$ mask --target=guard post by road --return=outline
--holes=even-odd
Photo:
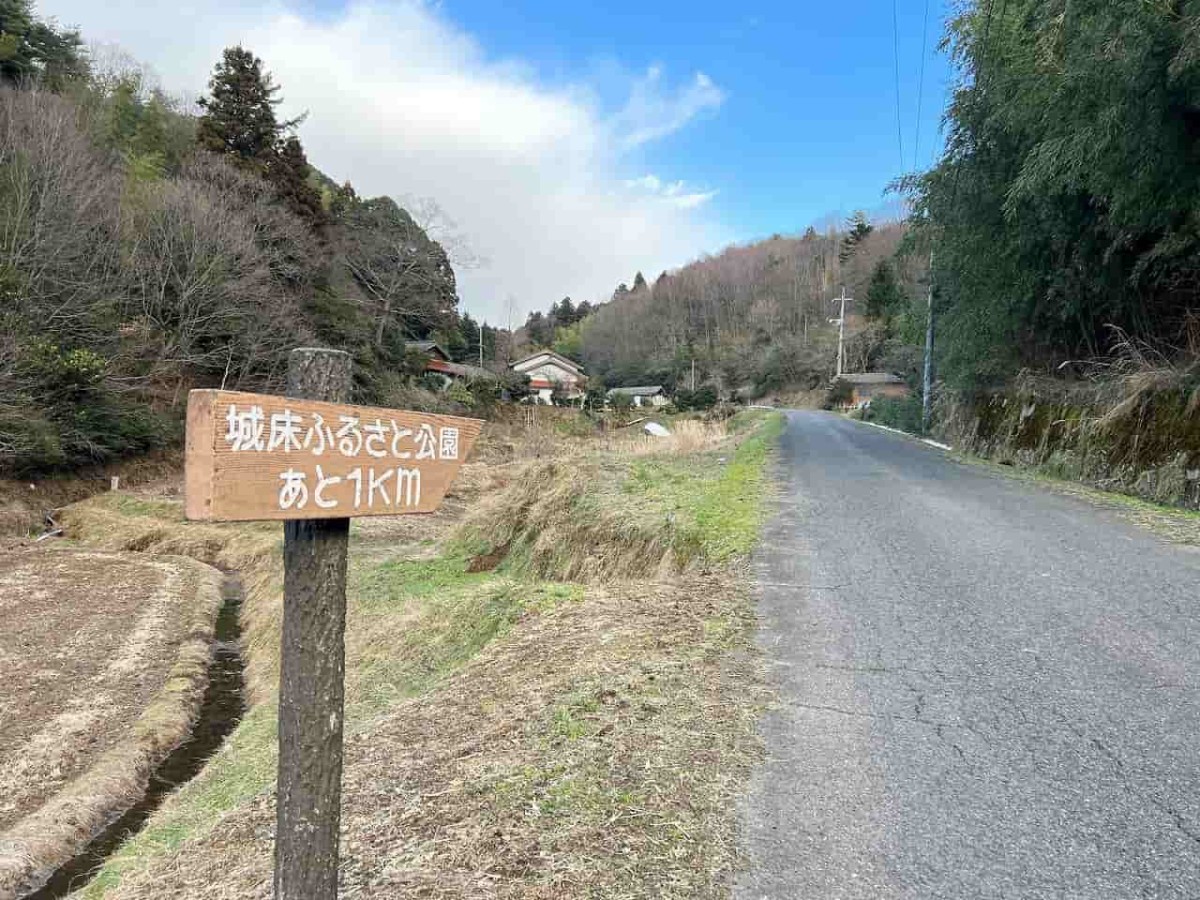
[[[336,349],[300,348],[290,354],[286,397],[203,389],[189,394],[185,464],[185,510],[188,520],[283,520],[284,592],[279,702],[279,748],[274,887],[276,900],[335,900],[337,891],[343,737],[347,550],[351,517],[424,513],[436,511],[482,427],[480,420],[347,405],[352,381],[352,357]]]

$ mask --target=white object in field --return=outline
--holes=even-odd
[[[115,491],[119,490],[119,483],[120,479],[119,476],[111,476],[110,481],[110,490]]]
[[[671,432],[659,423],[655,422],[648,422],[642,427],[646,434],[657,437],[665,437],[670,436]]]

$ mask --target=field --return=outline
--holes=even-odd
[[[0,615],[5,623],[0,642],[4,676],[0,687],[0,848],[0,897],[11,896],[22,882],[71,856],[110,815],[140,797],[150,771],[186,733],[204,685],[208,643],[219,601],[215,572],[191,560],[38,545],[16,550],[0,559]]]
[[[751,640],[753,618],[741,565],[755,538],[767,487],[766,464],[777,421],[761,416],[738,419],[729,427],[685,421],[661,444],[623,433],[597,437],[559,420],[490,430],[441,511],[433,516],[359,521],[352,530],[347,643],[347,743],[343,814],[342,896],[513,897],[723,897],[736,864],[734,805],[759,750],[754,725],[764,692]],[[278,527],[188,524],[175,501],[107,493],[71,507],[61,517],[70,535],[82,544],[110,551],[181,555],[239,571],[247,588],[242,620],[251,708],[239,727],[202,773],[169,800],[84,891],[84,897],[264,897],[270,894],[280,584]]]

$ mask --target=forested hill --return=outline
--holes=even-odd
[[[289,348],[315,341],[349,350],[356,357],[356,400],[392,404],[421,404],[410,386],[421,365],[406,354],[405,341],[433,336],[461,356],[477,354],[478,325],[459,316],[454,272],[445,251],[390,198],[363,198],[310,169],[291,123],[276,118],[279,89],[250,51],[231,47],[218,62],[199,110],[187,110],[151,87],[136,64],[88,59],[79,35],[36,20],[27,0],[1,0],[0,27],[7,43],[0,70],[0,472],[33,473],[141,451],[177,441],[188,388],[212,386],[270,390],[279,386]]]
[[[564,300],[545,315],[535,312],[527,321],[523,332],[531,343],[552,345],[559,351],[582,360],[592,376],[608,386],[658,384],[676,386],[712,384],[719,392],[758,396],[775,391],[825,386],[834,372],[839,298],[843,286],[851,299],[847,311],[852,337],[848,345],[848,368],[859,371],[876,368],[916,375],[924,323],[924,258],[905,243],[905,227],[894,222],[873,226],[861,212],[841,227],[819,233],[810,227],[801,237],[776,236],[761,242],[732,247],[649,281],[639,272],[630,286],[619,284],[610,301],[593,307]]]
[[[1189,397],[1200,391],[1200,13],[1190,6],[1125,0],[1102,3],[973,0],[958,6],[943,39],[958,72],[946,120],[947,150],[931,170],[897,181],[911,211],[904,241],[894,240],[894,229],[878,228],[863,246],[877,245],[858,259],[841,260],[843,233],[777,238],[720,253],[653,281],[619,289],[609,304],[555,334],[561,348],[581,355],[592,371],[617,384],[679,381],[696,364],[701,376],[726,386],[808,380],[832,370],[828,303],[844,280],[856,299],[866,298],[870,279],[877,278],[877,298],[890,297],[882,338],[858,350],[875,367],[909,371],[922,343],[925,291],[923,272],[932,254],[935,328],[934,371],[942,387],[965,396],[1003,389],[1023,374],[1079,386],[1118,374],[1147,374]],[[878,273],[874,264],[895,246],[902,252]]]

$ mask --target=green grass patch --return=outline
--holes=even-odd
[[[147,517],[179,522],[184,521],[183,506],[178,502],[146,499],[119,492],[112,492],[106,495],[101,495],[103,502],[115,511],[127,516]]]
[[[274,784],[277,758],[275,703],[263,703],[251,710],[200,774],[159,810],[142,831],[123,844],[79,895],[86,900],[102,897],[119,883],[125,873],[144,867],[151,859],[177,851],[189,838],[209,831],[223,815],[248,802]]]
[[[781,417],[783,414],[766,409],[742,409],[733,415],[726,424],[727,430],[732,434],[739,434],[749,430],[772,417]]]
[[[755,430],[738,445],[731,455],[708,453],[682,459],[652,458],[636,462],[623,486],[624,493],[652,502],[671,521],[677,534],[677,547],[693,546],[708,559],[721,562],[750,553],[764,518],[764,504],[768,483],[767,463],[783,429],[784,417],[778,413],[752,410],[741,413],[744,428],[753,426]]]

